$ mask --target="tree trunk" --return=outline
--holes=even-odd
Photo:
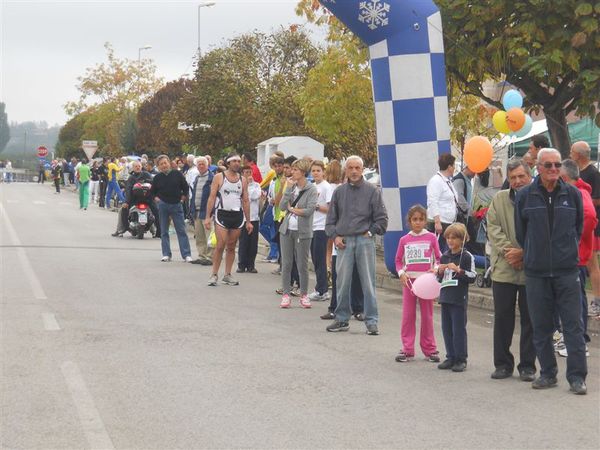
[[[571,141],[567,124],[566,117],[564,110],[553,111],[550,109],[544,109],[544,113],[546,117],[549,135],[551,139],[551,143],[553,147],[560,151],[563,159],[569,158],[571,145]]]

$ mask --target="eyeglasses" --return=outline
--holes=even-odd
[[[546,169],[550,169],[553,167],[557,169],[561,168],[562,166],[562,162],[553,162],[555,163],[550,162],[546,162],[541,165]]]

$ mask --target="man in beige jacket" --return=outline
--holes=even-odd
[[[521,326],[520,341],[520,362],[517,367],[522,381],[533,381],[535,377],[535,350],[533,342],[533,330],[527,306],[525,283],[525,275],[523,269],[523,251],[518,244],[516,239],[514,213],[514,198],[518,190],[532,182],[529,168],[525,162],[519,159],[510,161],[507,167],[510,189],[499,191],[491,202],[487,215],[487,223],[488,239],[491,247],[492,283],[494,302],[494,360],[495,370],[490,377],[494,379],[502,379],[511,377],[514,369],[514,358],[510,350],[515,324],[515,307],[518,299]]]

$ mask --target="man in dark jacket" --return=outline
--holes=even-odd
[[[147,172],[142,170],[142,164],[138,161],[134,161],[132,164],[132,171],[125,185],[125,200],[118,214],[117,231],[111,235],[115,237],[121,237],[128,229],[128,224],[129,210],[132,203],[132,194],[133,186],[137,183],[152,183],[153,177]],[[155,237],[160,235],[160,230],[157,207],[151,198],[149,201],[149,206],[155,218],[156,230]]]
[[[197,158],[197,167],[199,175],[195,179],[192,185],[192,195],[190,203],[190,216],[194,222],[196,246],[198,253],[198,259],[192,261],[192,264],[212,265],[212,251],[209,249],[207,241],[211,231],[206,229],[204,225],[204,221],[207,216],[207,205],[214,174],[209,170],[207,158],[201,156]]]
[[[152,195],[158,205],[161,234],[162,262],[170,262],[172,257],[170,245],[169,230],[169,219],[172,219],[176,231],[181,255],[185,262],[192,262],[189,240],[185,228],[183,208],[182,202],[187,200],[189,192],[189,187],[184,177],[180,171],[171,169],[170,158],[166,155],[162,155],[157,158],[157,165],[160,172],[152,179]]]
[[[556,149],[543,149],[539,152],[537,167],[539,175],[532,184],[518,192],[515,203],[515,224],[517,241],[524,250],[524,265],[527,299],[534,335],[534,343],[541,369],[540,376],[532,384],[533,389],[543,389],[556,386],[558,369],[553,346],[554,312],[558,311],[563,327],[563,334],[568,353],[566,377],[570,384],[571,391],[577,394],[586,394],[586,384],[587,368],[583,330],[581,319],[580,286],[578,266],[578,244],[583,230],[583,207],[581,195],[577,188],[566,183],[560,179],[561,155]]]

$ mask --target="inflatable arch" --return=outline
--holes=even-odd
[[[375,109],[380,177],[384,200],[389,214],[388,231],[384,237],[385,262],[388,270],[395,272],[395,254],[399,239],[404,233],[404,219],[409,208],[416,203],[426,204],[426,184],[437,168],[437,159],[440,154],[450,152],[450,136],[441,14],[432,0],[319,0],[323,5],[365,43],[369,46]]]

